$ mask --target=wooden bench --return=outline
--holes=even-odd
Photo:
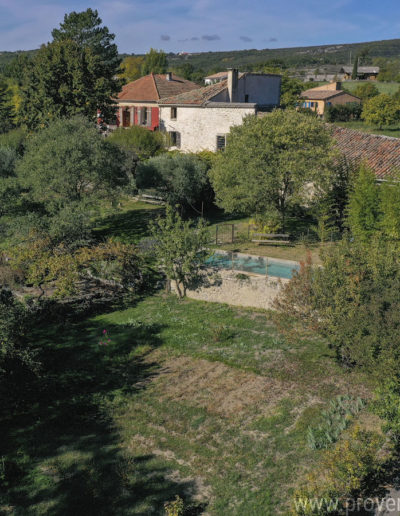
[[[254,243],[263,244],[261,243],[274,244],[290,244],[289,235],[290,234],[275,234],[257,233],[253,233],[252,237],[253,237],[251,241]],[[255,237],[260,237],[258,238],[253,238]],[[284,240],[281,239],[284,238]]]

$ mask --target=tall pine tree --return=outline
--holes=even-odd
[[[5,133],[14,127],[14,118],[15,114],[14,112],[14,108],[11,101],[11,93],[7,86],[4,82],[0,82],[0,133]]]

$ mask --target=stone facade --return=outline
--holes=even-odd
[[[204,150],[217,151],[217,136],[224,136],[229,133],[231,127],[237,125],[241,125],[244,117],[256,114],[256,105],[252,104],[244,104],[218,103],[214,102],[204,106],[176,106],[178,107],[164,106],[160,106],[160,128],[164,131],[178,133],[180,136],[180,144],[176,147],[185,152],[198,152]]]

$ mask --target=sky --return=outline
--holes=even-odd
[[[10,51],[34,49],[51,40],[51,30],[58,26],[67,12],[84,10],[89,7],[97,10],[104,23],[116,36],[115,40],[120,52],[140,54],[152,47],[169,52],[197,52],[273,48],[359,42],[400,38],[400,0],[114,0],[58,0],[0,0],[0,51]]]

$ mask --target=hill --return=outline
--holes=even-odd
[[[288,68],[296,68],[304,66],[313,66],[347,64],[352,59],[361,51],[368,52],[362,64],[368,64],[375,58],[381,57],[386,58],[400,58],[400,39],[387,40],[348,44],[340,44],[316,46],[258,50],[254,49],[247,50],[220,52],[208,52],[182,55],[170,54],[169,59],[171,65],[178,66],[184,62],[189,62],[197,69],[202,68],[206,70],[215,68],[238,67],[244,69],[258,63],[275,62]]]
[[[203,69],[207,72],[221,70],[230,67],[237,67],[243,70],[250,69],[256,64],[267,63],[285,68],[319,67],[321,66],[347,64],[361,51],[367,54],[363,60],[362,64],[369,64],[376,58],[400,58],[400,39],[387,40],[346,44],[338,44],[315,46],[257,50],[257,49],[217,52],[206,52],[190,54],[168,54],[168,60],[171,67],[178,67],[186,63],[190,63],[197,70]],[[0,74],[4,72],[6,66],[19,54],[33,55],[36,50],[10,52],[8,51],[0,52]],[[121,54],[122,58],[129,54]]]

